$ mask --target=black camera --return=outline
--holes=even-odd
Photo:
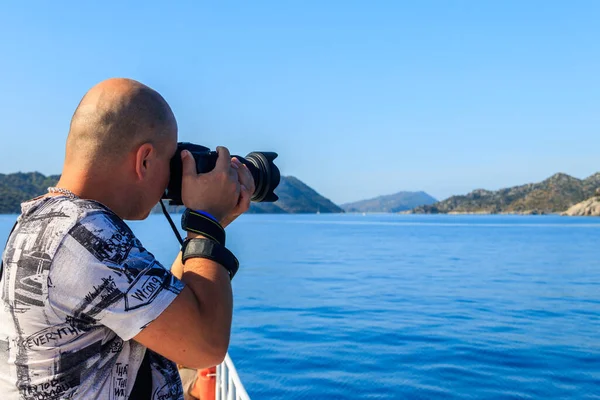
[[[274,192],[280,181],[280,171],[273,161],[279,154],[272,152],[251,152],[245,158],[236,155],[232,156],[237,158],[242,163],[247,166],[253,177],[255,185],[255,190],[251,198],[252,201],[259,202],[274,202],[278,200],[278,196]],[[166,191],[162,198],[169,199],[171,205],[184,205],[181,196],[182,170],[181,151],[186,150],[190,151],[194,157],[196,165],[197,173],[204,173],[209,172],[214,169],[218,155],[217,151],[212,151],[207,147],[190,143],[184,143],[180,142],[177,147],[177,151],[171,160],[170,167],[170,180]]]

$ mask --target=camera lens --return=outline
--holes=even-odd
[[[278,155],[273,152],[253,152],[248,154],[245,158],[237,157],[243,163],[248,167],[254,179],[255,185],[255,191],[250,200],[257,202],[273,202],[278,200],[278,196],[273,192],[280,182],[280,171],[273,161]]]

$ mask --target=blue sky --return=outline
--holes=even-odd
[[[600,2],[528,1],[477,2],[473,1],[293,1],[223,2],[103,2],[4,2],[0,8],[0,173],[36,170],[47,174],[60,173],[69,120],[82,95],[95,83],[115,75],[136,79],[158,90],[172,106],[180,126],[180,139],[214,147],[221,144],[242,155],[254,150],[278,151],[282,173],[296,176],[338,204],[403,190],[424,190],[439,198],[480,188],[492,189],[541,180],[559,171],[582,178],[600,170]]]

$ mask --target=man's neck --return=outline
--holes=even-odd
[[[103,176],[93,175],[85,171],[73,171],[62,175],[56,186],[62,188],[66,189],[72,192],[81,199],[87,199],[96,201],[106,206],[121,218],[126,219],[128,212],[128,205],[125,200],[127,187],[121,181],[118,173],[113,174],[103,174]],[[114,177],[108,178],[109,175],[115,176]]]

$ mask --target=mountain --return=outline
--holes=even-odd
[[[252,203],[249,213],[344,213],[342,209],[295,177],[291,176],[283,176],[279,185],[275,192],[279,196],[279,200],[274,203]]]
[[[318,193],[300,180],[292,176],[282,176],[280,183],[275,192],[279,197],[279,201],[272,203],[267,202],[261,203],[257,203],[253,202],[248,213],[253,214],[277,214],[300,213],[344,213],[342,209]],[[179,207],[167,206],[168,211],[172,213],[179,213],[183,211],[185,207]],[[153,210],[153,212],[163,212],[158,204]]]
[[[350,203],[342,204],[341,207],[345,212],[387,212],[392,213],[409,210],[422,205],[430,205],[438,201],[428,194],[422,191],[414,192],[401,191],[397,193],[389,195],[385,195],[370,199]]]
[[[429,205],[414,208],[411,213],[425,213],[429,214],[444,213],[507,213],[540,214],[558,213],[566,210],[573,205],[593,196],[595,191],[600,185],[600,173],[595,174],[583,180],[578,179],[562,173],[558,173],[539,183],[522,185],[495,191],[480,189],[473,191],[467,195],[453,196],[445,200]]]
[[[20,203],[24,201],[38,196],[47,192],[47,187],[55,185],[58,181],[60,175],[45,176],[37,172],[25,173],[20,172],[11,174],[0,174],[0,214],[18,214],[21,212],[20,207]]]

